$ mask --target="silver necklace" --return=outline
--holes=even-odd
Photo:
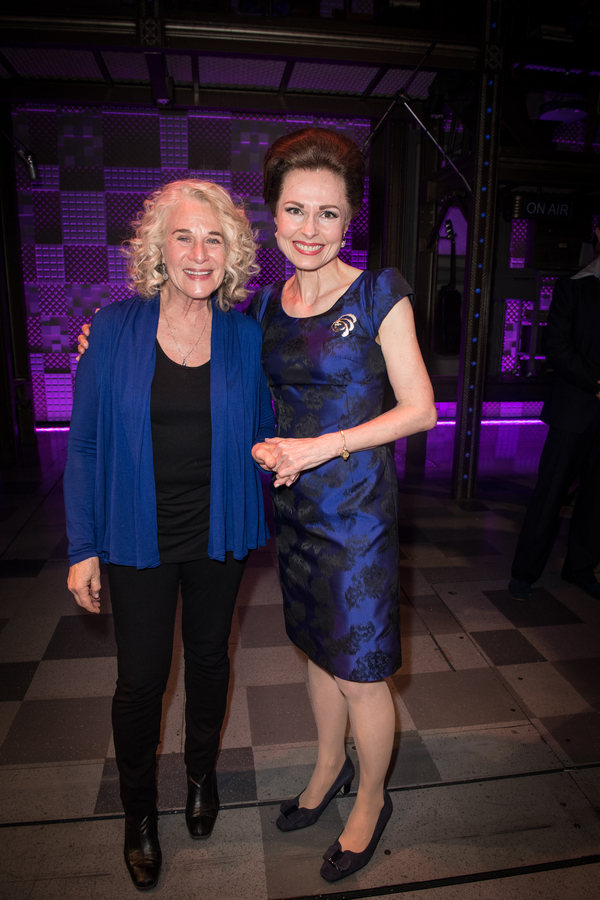
[[[206,328],[210,315],[210,311],[208,310],[204,326],[197,340],[191,350],[184,356],[171,328],[168,319],[164,305],[161,304],[162,309],[168,329],[178,350],[182,359],[182,366],[186,367],[186,359],[192,354],[202,337]]]

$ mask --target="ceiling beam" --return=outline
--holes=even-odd
[[[412,67],[417,64],[434,39],[438,42],[427,64],[432,68],[459,68],[469,70],[478,69],[482,49],[478,41],[451,34],[434,34],[362,23],[323,19],[272,19],[267,23],[254,18],[231,15],[204,17],[201,21],[165,20],[165,45],[156,49],[169,50],[210,51],[231,54],[250,54],[272,57],[343,60],[350,63],[383,64]],[[136,35],[136,22],[134,18],[120,18],[0,15],[0,26],[6,41],[25,46],[34,44],[90,47],[139,46]]]
[[[173,88],[173,98],[170,108],[220,110],[224,109],[314,115],[328,115],[371,118],[379,119],[389,106],[389,98],[370,99],[363,101],[358,97],[335,95],[309,94],[295,91],[281,96],[277,91],[255,91],[207,89],[199,85],[196,94],[193,87],[179,86]],[[23,79],[19,82],[3,78],[0,82],[0,101],[15,102],[35,102],[63,104],[109,106],[124,105],[149,107],[155,105],[151,85],[128,85],[116,84],[111,87],[103,83],[36,82]],[[402,106],[393,113],[393,118],[408,119],[408,115]],[[415,106],[420,109],[418,101]]]

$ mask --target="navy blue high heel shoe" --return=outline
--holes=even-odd
[[[275,822],[280,831],[287,832],[300,829],[314,824],[319,818],[331,800],[340,789],[347,795],[349,791],[355,772],[352,761],[347,754],[344,764],[336,780],[325,796],[320,805],[312,809],[297,806],[301,794],[294,798],[283,802],[280,807],[281,814]]]
[[[324,862],[320,871],[321,876],[329,882],[334,882],[355,872],[367,865],[374,853],[378,843],[393,810],[393,806],[389,793],[384,791],[384,805],[379,816],[371,839],[365,850],[359,853],[351,851],[342,851],[341,846],[338,839],[331,845],[323,856]]]

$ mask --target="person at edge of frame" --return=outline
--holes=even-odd
[[[525,601],[531,597],[533,584],[541,577],[553,546],[560,510],[570,487],[578,476],[579,485],[568,532],[568,546],[561,577],[595,599],[600,599],[600,584],[593,573],[600,559],[600,376],[600,228],[595,229],[595,256],[593,262],[572,277],[561,277],[556,282],[545,331],[545,352],[554,375],[541,417],[550,428],[540,458],[537,482],[521,529],[512,566],[508,591],[513,599]]]

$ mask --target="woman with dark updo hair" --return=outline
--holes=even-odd
[[[326,850],[320,874],[331,883],[358,870],[370,860],[393,808],[384,784],[393,746],[395,719],[393,702],[385,679],[400,667],[399,556],[397,521],[397,479],[389,442],[434,427],[436,418],[432,389],[417,343],[411,304],[412,290],[397,270],[362,271],[344,263],[338,255],[351,220],[359,211],[363,198],[364,162],[359,148],[342,134],[319,128],[305,128],[277,139],[267,152],[264,165],[264,197],[274,216],[278,246],[296,269],[290,280],[265,287],[254,296],[249,311],[263,328],[262,362],[276,406],[279,435],[253,447],[254,460],[275,472],[272,489],[286,626],[291,641],[308,655],[309,687],[319,738],[317,765],[304,792],[282,804],[277,826],[286,833],[314,824],[339,789],[349,790],[355,770],[344,749],[348,715],[360,765],[360,781],[356,801],[340,837]],[[386,375],[398,401],[394,409],[381,413]]]

